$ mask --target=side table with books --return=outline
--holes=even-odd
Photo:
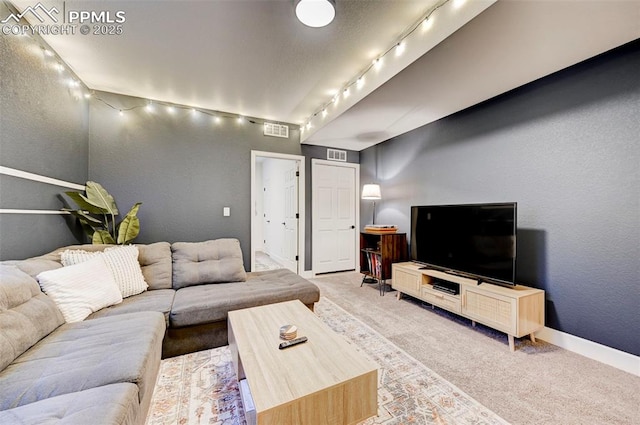
[[[380,295],[384,295],[386,286],[386,280],[391,278],[391,264],[397,262],[402,262],[407,260],[407,248],[406,233],[397,233],[397,227],[390,225],[376,225],[375,227],[371,226],[365,226],[365,230],[360,233],[360,270],[363,275],[361,286],[365,283],[377,283],[379,287]]]

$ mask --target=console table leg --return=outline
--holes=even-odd
[[[508,339],[510,351],[513,352],[515,351],[515,347],[514,336],[510,335],[508,335]]]
[[[535,336],[532,332],[530,335],[530,338],[531,342],[535,343],[536,341]]]
[[[402,293],[399,291],[397,291],[397,300],[401,300],[402,296]]]

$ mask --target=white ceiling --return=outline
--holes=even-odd
[[[178,1],[41,1],[46,6],[66,10],[125,12],[122,35],[50,35],[43,38],[90,89],[113,92],[154,100],[296,124],[306,124],[311,117],[311,128],[301,133],[303,143],[360,150],[430,122],[640,37],[640,0],[545,1],[503,0],[450,0],[432,14],[433,24],[427,31],[420,27],[406,38],[406,51],[398,57],[392,47],[442,0],[338,0],[335,22],[324,28],[307,28],[296,20],[292,0]],[[362,89],[353,86],[348,98],[327,107],[327,117],[319,113],[332,98],[370,66],[372,60],[389,50],[380,69],[368,69]],[[35,3],[21,0],[12,2],[21,10]]]

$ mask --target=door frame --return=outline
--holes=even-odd
[[[354,183],[355,205],[354,218],[355,216],[354,249],[355,270],[360,273],[359,248],[360,224],[360,204],[359,200],[360,194],[360,164],[355,163],[341,162],[318,159],[311,159],[311,177],[312,181],[311,193],[313,194],[316,190],[315,167],[318,165],[336,166],[354,169],[355,175]],[[312,239],[312,270],[315,276],[316,262],[316,243],[313,237],[314,231],[316,227],[317,207],[315,204],[315,199],[312,195],[311,203]]]
[[[252,150],[251,154],[251,246],[250,250],[251,256],[251,261],[250,263],[251,271],[255,271],[255,248],[254,240],[257,226],[255,214],[257,197],[260,192],[256,186],[256,162],[258,157],[276,159],[293,160],[298,162],[299,177],[298,184],[298,192],[297,196],[299,217],[298,224],[298,250],[297,274],[301,275],[304,271],[305,253],[305,156]]]

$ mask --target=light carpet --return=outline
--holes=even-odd
[[[335,332],[344,336],[365,356],[379,365],[378,403],[379,407],[378,416],[368,419],[362,425],[423,424],[488,424],[508,424],[504,420],[415,359],[374,330],[323,296],[315,308],[316,314]],[[163,360],[147,420],[147,425],[170,424],[245,425],[244,415],[228,346],[214,349]]]

